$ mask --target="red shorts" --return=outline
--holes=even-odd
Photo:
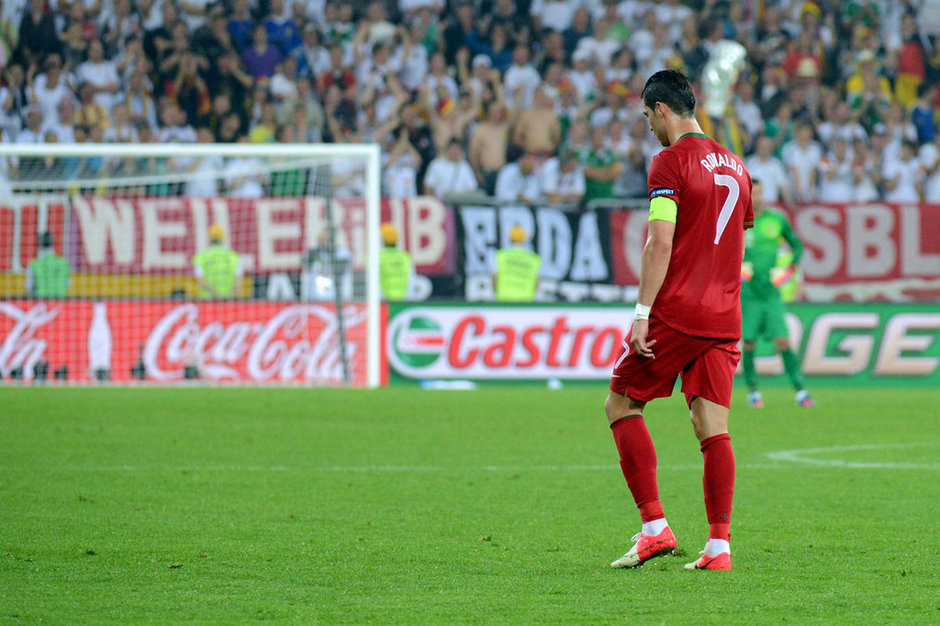
[[[737,340],[700,338],[686,335],[677,331],[652,316],[649,321],[648,339],[657,339],[653,349],[655,360],[639,356],[630,346],[631,330],[623,341],[624,350],[615,364],[610,385],[612,391],[643,402],[672,395],[677,376],[681,376],[683,393],[689,406],[696,396],[730,408],[734,373],[741,355]]]

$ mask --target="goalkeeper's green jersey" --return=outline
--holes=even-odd
[[[758,216],[755,212],[754,227],[746,232],[744,262],[752,266],[753,274],[750,280],[742,284],[742,297],[754,297],[763,299],[777,296],[777,288],[771,283],[771,271],[777,264],[777,257],[781,239],[788,243],[792,251],[792,264],[799,264],[803,251],[803,246],[783,212],[766,208]]]

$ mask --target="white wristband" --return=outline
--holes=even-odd
[[[651,309],[651,306],[644,305],[638,302],[635,307],[634,320],[648,320]]]

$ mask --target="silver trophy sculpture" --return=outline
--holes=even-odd
[[[704,67],[701,79],[702,88],[704,93],[704,108],[708,115],[713,118],[722,119],[726,112],[734,85],[740,72],[744,66],[747,53],[743,45],[735,41],[723,39],[716,42],[709,59]]]

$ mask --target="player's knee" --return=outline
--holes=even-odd
[[[610,424],[629,415],[641,415],[645,404],[624,396],[616,395],[611,391],[605,401],[605,411]]]
[[[615,414],[614,401],[610,394],[605,398],[605,412],[609,422],[612,423],[617,418],[612,416]]]

